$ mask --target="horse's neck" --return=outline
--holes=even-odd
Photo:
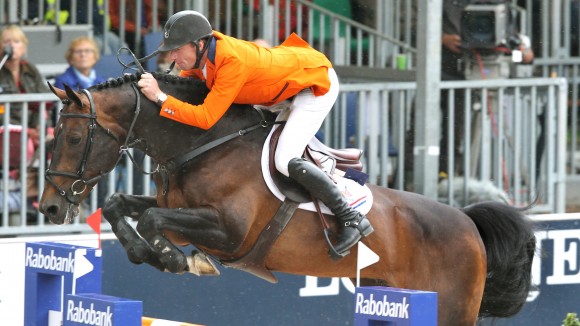
[[[247,108],[235,107],[229,109],[223,117],[210,130],[204,130],[183,124],[160,116],[156,113],[150,114],[154,111],[150,108],[144,108],[148,113],[138,120],[143,122],[139,124],[135,136],[144,140],[136,144],[136,147],[145,152],[157,162],[165,162],[176,157],[183,155],[210,143],[214,141],[220,143],[218,147],[223,145],[219,142],[224,139],[229,139],[233,134],[236,139],[239,131],[260,123],[260,118],[258,114]],[[243,136],[242,140],[250,142],[259,141],[266,138],[253,136],[260,131],[253,131],[249,134]]]

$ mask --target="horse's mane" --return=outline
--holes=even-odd
[[[159,82],[159,86],[168,94],[172,95],[181,100],[187,102],[194,104],[202,103],[209,91],[204,81],[195,78],[187,77],[182,77],[169,74],[159,73],[152,73],[155,79]],[[90,87],[89,90],[94,90],[98,91],[117,88],[137,82],[141,78],[141,73],[128,74],[115,78],[111,78],[106,81]],[[245,110],[228,110],[224,116],[231,116],[244,115]],[[236,127],[239,124],[245,125],[245,119],[231,118]],[[250,110],[253,106],[244,104],[231,104],[243,109]],[[266,111],[267,120],[272,120],[276,117],[272,112]]]
[[[209,91],[204,81],[195,78],[187,77],[182,77],[169,74],[159,73],[153,72],[152,74],[159,83],[159,86],[168,94],[173,95],[184,101],[195,104],[201,103]],[[133,74],[128,74],[115,78],[110,78],[104,82],[100,83],[89,88],[89,90],[98,91],[117,88],[135,83],[141,79],[141,73],[135,73]]]
[[[153,72],[152,75],[159,81],[170,84],[175,85],[182,84],[200,87],[205,87],[205,83],[202,81],[194,78],[182,77],[177,76],[169,74],[165,74]],[[137,73],[133,74],[128,74],[115,78],[110,78],[103,82],[93,86],[89,89],[94,89],[101,90],[109,88],[119,87],[123,85],[129,83],[136,82],[141,78],[141,73]]]

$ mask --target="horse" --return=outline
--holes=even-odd
[[[219,271],[213,262],[247,271],[272,282],[277,280],[267,277],[270,271],[322,277],[356,277],[357,246],[353,247],[350,255],[338,260],[328,255],[329,245],[316,212],[298,208],[284,227],[272,222],[272,218],[283,204],[269,189],[261,176],[261,155],[264,144],[276,120],[276,114],[244,104],[233,104],[217,124],[207,131],[158,116],[161,108],[141,95],[136,86],[140,73],[116,78],[81,91],[50,87],[63,104],[55,130],[55,141],[39,209],[54,224],[69,223],[78,211],[78,206],[102,176],[111,171],[128,148],[137,148],[152,158],[155,168],[151,173],[157,189],[155,196],[136,196],[120,193],[113,194],[104,205],[102,213],[134,264],[147,263],[160,270],[175,273],[192,272],[198,275],[218,275]],[[385,286],[438,292],[438,325],[472,326],[485,317],[507,317],[519,313],[530,289],[531,265],[535,251],[535,238],[532,224],[522,210],[500,202],[482,202],[463,208],[455,208],[419,194],[381,187],[368,183],[374,200],[367,216],[376,230],[361,241],[380,257],[378,262],[360,270],[360,286]],[[201,103],[209,91],[202,81],[155,73],[161,89],[166,93],[193,104]],[[265,246],[260,237],[264,231],[280,228],[279,236],[269,242],[269,248],[252,255],[256,248]],[[191,245],[196,248],[192,256],[186,256],[179,247]],[[328,220],[331,231],[337,227],[331,216]],[[263,271],[250,263],[256,258]],[[137,220],[133,228],[125,218]]]

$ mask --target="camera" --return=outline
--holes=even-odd
[[[466,49],[492,49],[503,46],[512,49],[519,46],[519,39],[515,31],[515,25],[510,6],[502,1],[488,1],[468,5],[463,11],[461,20],[462,44]]]

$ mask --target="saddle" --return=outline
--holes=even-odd
[[[363,166],[360,160],[362,154],[362,150],[354,148],[336,149],[327,146],[314,137],[307,146],[303,154],[303,158],[313,163],[331,176],[339,171],[341,175],[350,170],[362,171]],[[273,133],[270,140],[269,149],[269,167],[270,173],[275,184],[284,195],[291,200],[299,203],[310,202],[312,198],[309,192],[300,185],[290,178],[285,176],[276,169],[274,161],[274,157],[280,136],[285,124],[281,124]]]

